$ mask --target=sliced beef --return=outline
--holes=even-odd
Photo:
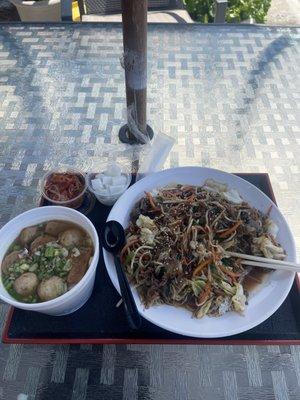
[[[8,267],[14,263],[15,262],[19,260],[19,254],[22,252],[18,251],[14,251],[12,252],[6,256],[2,262],[1,268],[3,273],[6,274],[7,272]]]
[[[32,252],[36,251],[39,247],[43,246],[50,242],[54,242],[56,241],[55,237],[48,235],[40,235],[42,236],[38,236],[31,244],[30,248],[31,252]]]
[[[78,283],[82,278],[85,274],[89,266],[89,262],[90,258],[92,255],[92,248],[81,248],[80,251],[80,255],[77,257],[72,257],[71,260],[72,266],[67,278],[67,282],[70,286],[71,285]]]

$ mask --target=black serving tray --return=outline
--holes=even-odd
[[[51,344],[72,343],[138,343],[219,344],[300,344],[300,314],[299,279],[295,281],[292,290],[280,308],[266,321],[247,332],[226,338],[218,339],[203,339],[187,337],[175,334],[158,327],[142,318],[142,326],[138,331],[130,330],[123,309],[123,305],[116,307],[120,297],[110,280],[105,267],[101,250],[94,288],[91,298],[82,308],[70,315],[61,317],[55,317],[14,308],[10,310],[2,339],[4,343],[47,343]],[[275,200],[268,174],[236,174],[255,185],[274,201]],[[98,233],[106,220],[111,208],[101,205],[97,200],[94,206],[87,215],[95,226]],[[42,201],[41,206],[46,204]]]

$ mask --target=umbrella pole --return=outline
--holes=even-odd
[[[122,142],[134,144],[146,142],[146,140],[138,140],[134,134],[136,130],[146,137],[153,138],[153,131],[147,124],[146,105],[147,107],[147,10],[148,0],[122,0],[123,43],[124,54],[123,63],[125,71],[126,93],[127,111],[128,115],[127,124],[122,127],[119,132],[119,137]]]

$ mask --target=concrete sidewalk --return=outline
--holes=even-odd
[[[300,25],[300,0],[272,0],[271,6],[268,13],[266,21],[267,25]]]
[[[266,23],[269,25],[300,25],[300,0],[272,0],[271,6],[267,16]],[[0,21],[20,21],[16,8],[7,0],[0,0]]]

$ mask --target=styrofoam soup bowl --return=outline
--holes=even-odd
[[[44,302],[30,304],[17,301],[6,291],[1,278],[0,283],[0,299],[18,308],[31,311],[36,311],[51,315],[63,315],[72,313],[84,305],[92,293],[99,256],[99,242],[97,233],[95,228],[88,218],[76,210],[60,206],[44,206],[46,207],[35,208],[21,214],[9,221],[0,231],[0,261],[1,263],[9,247],[18,236],[23,228],[24,228],[52,220],[61,220],[71,222],[77,224],[89,234],[93,242],[94,250],[94,254],[88,270],[82,279],[70,290],[64,294],[52,300]]]

